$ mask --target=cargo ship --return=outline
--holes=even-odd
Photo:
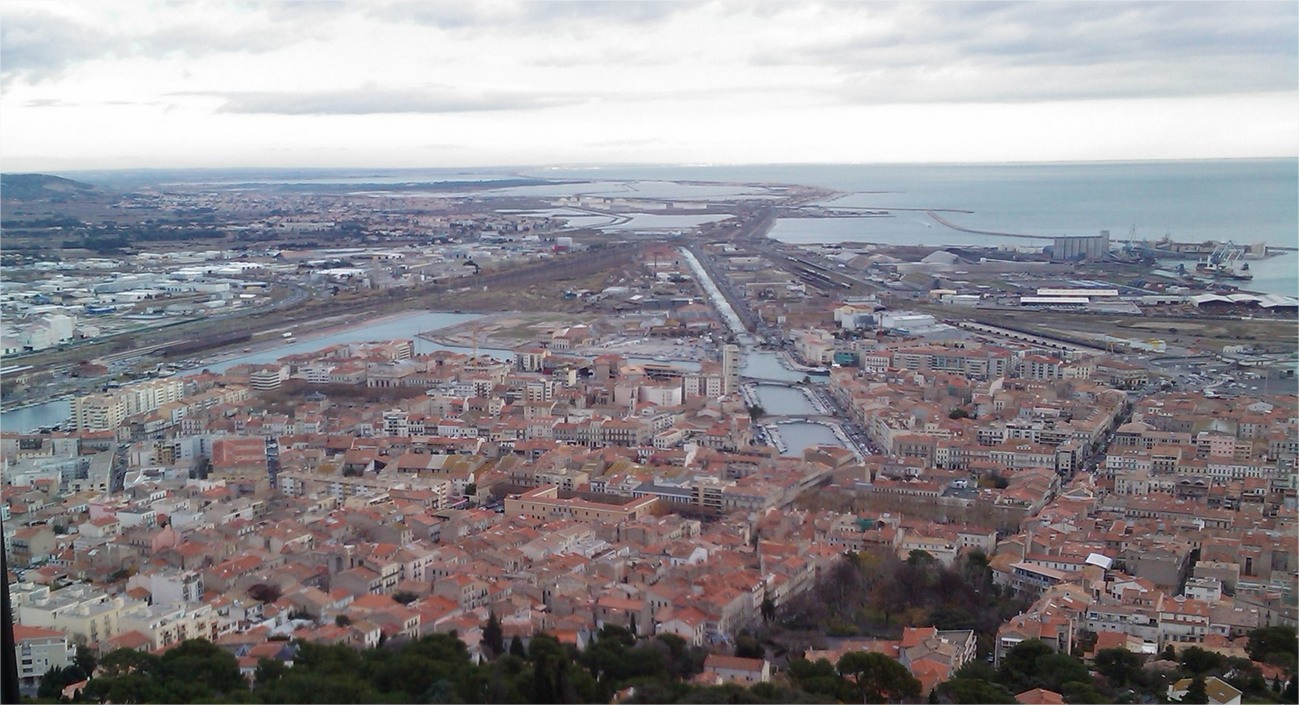
[[[1253,276],[1249,271],[1249,265],[1240,261],[1244,250],[1230,241],[1219,246],[1204,259],[1198,262],[1195,268],[1197,274],[1217,279],[1225,279],[1237,281],[1247,281],[1252,280]]]

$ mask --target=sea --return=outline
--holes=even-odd
[[[1166,236],[1180,242],[1231,241],[1239,245],[1263,243],[1273,247],[1299,248],[1299,160],[1293,158],[1257,159],[1008,164],[710,165],[555,168],[525,171],[528,176],[606,182],[619,180],[791,184],[823,187],[844,194],[821,205],[846,210],[850,208],[888,210],[889,217],[779,219],[769,236],[784,242],[806,244],[850,241],[941,246],[961,245],[1047,247],[1050,238],[1063,235],[1096,235],[1107,229],[1114,240],[1154,241]],[[1250,291],[1299,296],[1299,253],[1291,252],[1249,263],[1255,279],[1242,287]],[[955,225],[976,230],[1039,236],[1038,240],[971,234],[943,227],[924,212],[931,209]]]

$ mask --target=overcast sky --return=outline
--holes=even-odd
[[[0,169],[6,171],[92,168],[270,166],[416,167],[609,163],[959,162],[1299,156],[1299,2],[876,3],[872,2],[494,2],[490,0],[323,2],[4,2],[0,4]]]

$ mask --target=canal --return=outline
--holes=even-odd
[[[758,384],[753,388],[759,402],[766,414],[778,416],[808,416],[818,414],[817,410],[809,401],[806,396],[800,389],[786,386],[769,384]]]

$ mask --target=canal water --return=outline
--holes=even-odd
[[[742,359],[741,376],[754,379],[793,382],[801,381],[806,377],[813,383],[824,383],[829,378],[825,375],[812,375],[786,367],[778,353],[770,351],[763,351],[750,349],[745,352]]]
[[[783,456],[801,456],[805,449],[820,445],[843,447],[843,444],[829,427],[821,424],[804,422],[790,422],[777,424],[780,435],[786,447]]]
[[[10,431],[29,432],[42,427],[48,427],[63,423],[71,414],[71,399],[61,399],[13,410],[0,414],[0,431]]]
[[[777,385],[760,384],[755,386],[755,392],[759,402],[767,414],[785,416],[807,416],[817,414],[816,410],[800,389]]]

